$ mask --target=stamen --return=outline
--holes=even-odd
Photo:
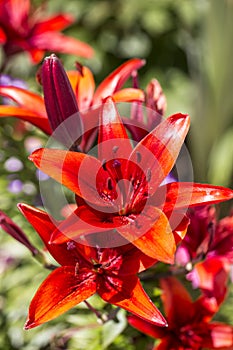
[[[79,272],[79,263],[77,262],[75,266],[75,274],[76,276]]]
[[[112,163],[113,168],[117,168],[121,166],[121,162],[119,160],[115,159],[114,158],[113,165]]]
[[[72,241],[68,241],[67,244],[67,250],[72,250],[76,248],[76,246],[74,242]]]

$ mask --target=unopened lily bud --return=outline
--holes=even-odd
[[[79,110],[76,98],[66,73],[59,59],[53,54],[47,58],[46,57],[42,66],[41,75],[44,94],[44,99],[49,121],[52,129],[54,130],[54,137],[70,148],[71,148],[74,143],[77,144],[80,142],[83,128],[81,119],[79,114]]]
[[[0,227],[8,234],[16,240],[22,244],[29,249],[34,256],[38,254],[38,252],[37,248],[34,247],[28,239],[27,237],[20,227],[13,222],[4,212],[0,211]]]

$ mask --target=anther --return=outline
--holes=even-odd
[[[137,163],[140,163],[142,158],[141,153],[137,151],[136,153]]]
[[[114,146],[112,150],[114,154],[118,151],[119,147],[120,146]]]
[[[146,178],[147,182],[150,182],[151,180],[151,175],[152,177],[151,171],[152,170],[148,168],[147,171]]]
[[[112,182],[111,178],[108,178],[107,182],[107,186],[110,191],[113,189]]]
[[[106,161],[105,158],[102,162],[102,166],[103,170],[107,171],[106,165]]]
[[[114,160],[112,165],[114,169],[115,168],[116,168],[121,166],[121,162],[119,160],[115,159]]]

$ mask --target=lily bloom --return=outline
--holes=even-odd
[[[217,322],[210,322],[210,321],[214,314],[209,314],[209,308],[205,310],[205,304],[207,300],[202,296],[195,301],[193,301],[190,295],[180,282],[175,277],[170,277],[161,280],[161,286],[163,291],[162,298],[164,308],[168,323],[168,328],[163,328],[159,327],[134,316],[129,316],[128,320],[131,326],[148,335],[157,339],[162,339],[159,345],[155,346],[153,350],[199,350],[204,348],[213,349],[233,349],[233,327],[229,325]]]
[[[33,13],[31,10],[31,5],[29,0],[0,0],[0,43],[2,46],[5,53],[6,59],[9,59],[11,56],[24,51],[28,52],[33,63],[35,64],[41,61],[46,51],[58,52],[72,54],[89,58],[93,55],[93,50],[89,45],[71,37],[66,36],[58,32],[69,26],[74,22],[74,18],[68,14],[57,14],[57,15],[45,18],[42,8],[37,8]]]
[[[190,224],[186,236],[178,248],[177,253],[178,253],[177,260],[179,264],[179,250],[182,250],[182,254],[186,256],[185,260],[182,264],[186,264],[193,261],[198,262],[204,258],[215,257],[225,257],[232,265],[233,261],[233,215],[227,216],[220,220],[217,217],[215,208],[210,206],[200,206],[190,210],[187,214],[190,220]]]
[[[224,218],[219,221],[217,219],[215,207],[205,206],[194,208],[187,213],[190,220],[190,224],[185,237],[177,249],[176,256],[176,263],[193,269],[187,275],[187,279],[191,281],[194,288],[200,288],[205,295],[219,300],[223,298],[223,292],[227,287],[227,283],[230,270],[230,266],[233,262],[233,216],[229,216]]]
[[[108,98],[104,103],[100,116],[98,137],[98,158],[85,154],[76,152],[52,149],[38,149],[29,157],[39,169],[67,187],[76,194],[76,199],[78,207],[53,234],[51,242],[62,243],[65,237],[78,241],[83,234],[103,233],[111,230],[113,238],[117,234],[116,244],[117,246],[119,235],[134,245],[144,253],[154,259],[168,263],[173,263],[176,244],[184,236],[188,225],[188,221],[185,212],[189,206],[194,206],[203,203],[214,203],[233,198],[233,191],[222,187],[198,184],[173,182],[165,185],[161,184],[173,167],[175,163],[189,127],[189,117],[180,113],[167,118],[133,148],[130,140],[112,99]],[[108,238],[104,246],[109,246]]]
[[[77,64],[77,71],[71,71],[66,73],[62,65],[55,55],[46,58],[42,67],[41,79],[43,86],[45,100],[38,94],[22,89],[11,86],[0,86],[0,95],[11,99],[17,104],[14,106],[10,105],[4,106],[0,106],[0,117],[15,117],[33,124],[47,134],[51,135],[56,128],[69,117],[74,116],[71,121],[75,123],[75,127],[72,125],[68,131],[72,132],[76,131],[78,139],[82,131],[81,123],[84,130],[92,130],[98,123],[98,114],[93,112],[90,117],[87,113],[89,109],[94,109],[100,105],[107,96],[112,95],[116,102],[128,102],[145,99],[143,90],[130,88],[123,89],[121,88],[134,71],[145,65],[145,61],[140,59],[131,59],[120,66],[104,79],[96,89],[93,75],[89,68]],[[89,148],[85,143],[86,137],[80,147],[84,151]],[[88,135],[89,141],[90,145],[90,135]]]
[[[143,289],[139,280],[136,274],[155,263],[155,260],[149,258],[143,254],[131,244],[127,244],[123,246],[114,248],[107,248],[91,247],[91,242],[87,242],[83,245],[71,240],[61,244],[49,244],[51,236],[56,229],[56,226],[47,213],[25,204],[18,204],[19,208],[26,218],[38,233],[50,253],[61,266],[56,268],[45,280],[40,286],[31,302],[29,310],[28,319],[25,325],[25,329],[33,328],[58,316],[96,293],[105,301],[120,307],[154,324],[161,326],[166,326],[166,321],[162,315],[149,298]]]

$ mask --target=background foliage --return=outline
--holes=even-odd
[[[190,113],[192,120],[192,125],[188,140],[196,181],[209,182],[216,185],[233,186],[233,104],[232,93],[233,69],[232,62],[233,48],[232,44],[233,30],[233,0],[227,0],[130,0],[126,1],[122,0],[69,0],[65,2],[61,0],[50,0],[47,4],[48,12],[71,12],[78,21],[65,32],[89,43],[96,51],[95,58],[88,60],[80,59],[81,63],[89,66],[95,74],[97,84],[116,67],[131,57],[141,57],[146,59],[147,65],[139,71],[140,86],[144,87],[154,76],[160,81],[168,101],[167,115],[177,112]],[[22,349],[28,350],[47,349],[89,349],[132,350],[151,349],[154,341],[127,326],[124,309],[120,311],[114,319],[103,326],[99,325],[94,314],[90,313],[83,304],[73,309],[58,319],[31,331],[23,332],[23,325],[31,298],[47,272],[32,260],[28,252],[1,231],[0,262],[1,284],[0,309],[0,348],[5,350]],[[38,181],[34,166],[26,159],[33,148],[45,144],[47,138],[28,124],[22,131],[22,123],[8,119],[0,121],[0,208],[10,216],[24,229],[35,244],[41,244],[29,225],[17,210],[16,206],[17,202],[26,202],[33,205],[41,205],[38,193]],[[41,92],[41,88],[34,78],[38,68],[30,65],[23,53],[8,68],[12,76],[26,80],[30,90]],[[217,319],[233,324],[233,295],[229,296]],[[145,281],[144,286],[159,306],[159,291],[156,287],[156,281],[151,282]],[[9,171],[6,161],[15,156],[22,164],[17,171]],[[73,69],[76,56],[60,55],[66,69]],[[95,295],[90,302],[98,309],[108,311],[108,306]],[[20,180],[20,190],[12,191],[11,187],[14,180]],[[42,1],[34,1],[35,6]]]

